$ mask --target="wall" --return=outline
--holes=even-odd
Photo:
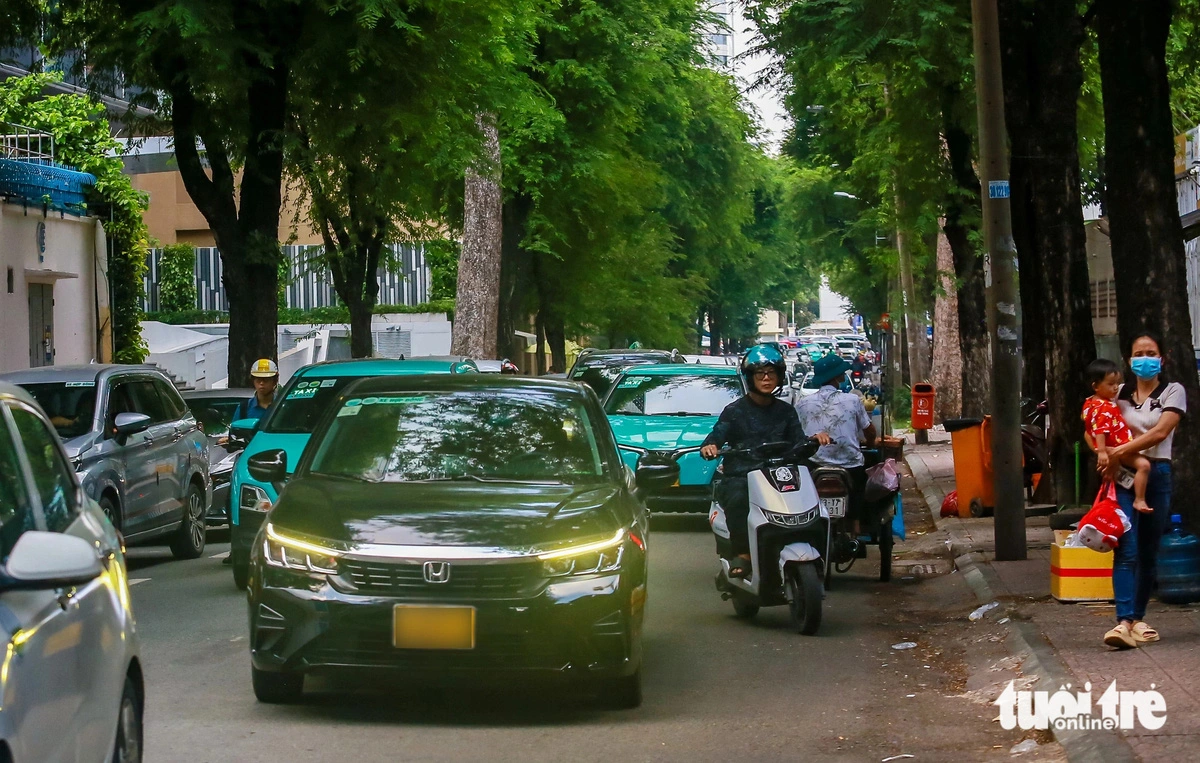
[[[147,192],[150,197],[149,207],[144,216],[151,237],[164,245],[179,243],[190,243],[198,247],[214,247],[215,241],[207,221],[192,201],[177,170],[168,167],[174,163],[174,155],[146,154],[135,161],[127,159],[126,170],[135,189]],[[278,240],[300,245],[319,245],[323,243],[319,235],[306,223],[298,225],[293,239],[293,221],[296,217],[298,193],[290,189],[285,195],[280,217]],[[240,173],[235,181],[240,180]]]
[[[41,210],[0,202],[0,317],[0,373],[29,368],[29,328],[28,283],[53,283],[55,365],[87,363],[98,358],[96,320],[96,272],[97,238],[97,221],[93,218],[52,213],[44,217]],[[39,262],[38,223],[45,224],[45,249]],[[12,292],[8,288],[8,271],[12,269]]]

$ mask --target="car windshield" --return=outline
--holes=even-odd
[[[43,410],[62,439],[69,440],[83,435],[92,430],[96,399],[96,381],[69,381],[67,382],[24,384],[20,385],[32,395]]]
[[[209,435],[215,435],[227,433],[237,408],[245,398],[240,397],[230,398],[214,398],[185,399],[186,403],[195,416],[202,431]]]
[[[605,476],[605,468],[587,412],[576,400],[566,399],[562,394],[526,389],[507,390],[485,389],[448,392],[397,393],[351,397],[340,402],[340,408],[313,457],[309,473],[374,482],[399,482],[455,480],[572,483],[595,481]]]
[[[624,375],[610,395],[605,405],[606,413],[614,415],[692,415],[717,416],[730,403],[742,396],[741,381],[735,376],[639,375],[633,372]]]
[[[802,385],[804,389],[815,390],[819,389],[823,385],[815,382],[812,374],[806,375],[806,377]]]
[[[264,431],[275,433],[306,434],[312,433],[322,414],[335,399],[343,388],[360,377],[347,376],[338,378],[312,379],[301,378],[285,390],[282,398],[276,401],[274,405],[276,409],[265,424]]]

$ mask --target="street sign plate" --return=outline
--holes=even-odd
[[[1010,199],[1011,193],[1009,181],[1005,180],[998,181],[989,181],[988,186],[989,194],[989,198],[994,199]]]

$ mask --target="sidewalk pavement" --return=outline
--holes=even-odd
[[[1060,603],[1050,597],[1049,550],[1054,538],[1046,517],[1027,517],[1027,560],[996,562],[993,518],[940,518],[941,499],[954,488],[953,459],[947,434],[931,432],[931,443],[919,446],[905,442],[905,459],[955,562],[982,604],[1000,600],[1003,605],[986,615],[997,621],[1007,618],[1008,646],[1021,661],[1024,674],[1036,677],[1033,690],[1053,692],[1069,682],[1075,692],[1090,681],[1094,703],[1113,680],[1122,691],[1158,689],[1166,700],[1167,720],[1161,730],[1149,731],[1140,726],[1130,731],[1054,731],[1055,738],[1062,744],[1070,761],[1176,761],[1200,758],[1200,616],[1195,608],[1166,605],[1152,599],[1146,619],[1162,634],[1162,641],[1137,649],[1116,652],[1103,645],[1102,636],[1116,622],[1112,603],[1076,604]]]

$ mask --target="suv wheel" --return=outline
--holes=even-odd
[[[120,531],[122,522],[121,512],[119,507],[115,501],[107,494],[101,496],[97,503],[114,528]]]
[[[184,518],[170,543],[171,552],[178,559],[196,559],[202,554],[205,546],[207,525],[205,514],[205,503],[203,493],[199,487],[191,484],[185,502]]]

